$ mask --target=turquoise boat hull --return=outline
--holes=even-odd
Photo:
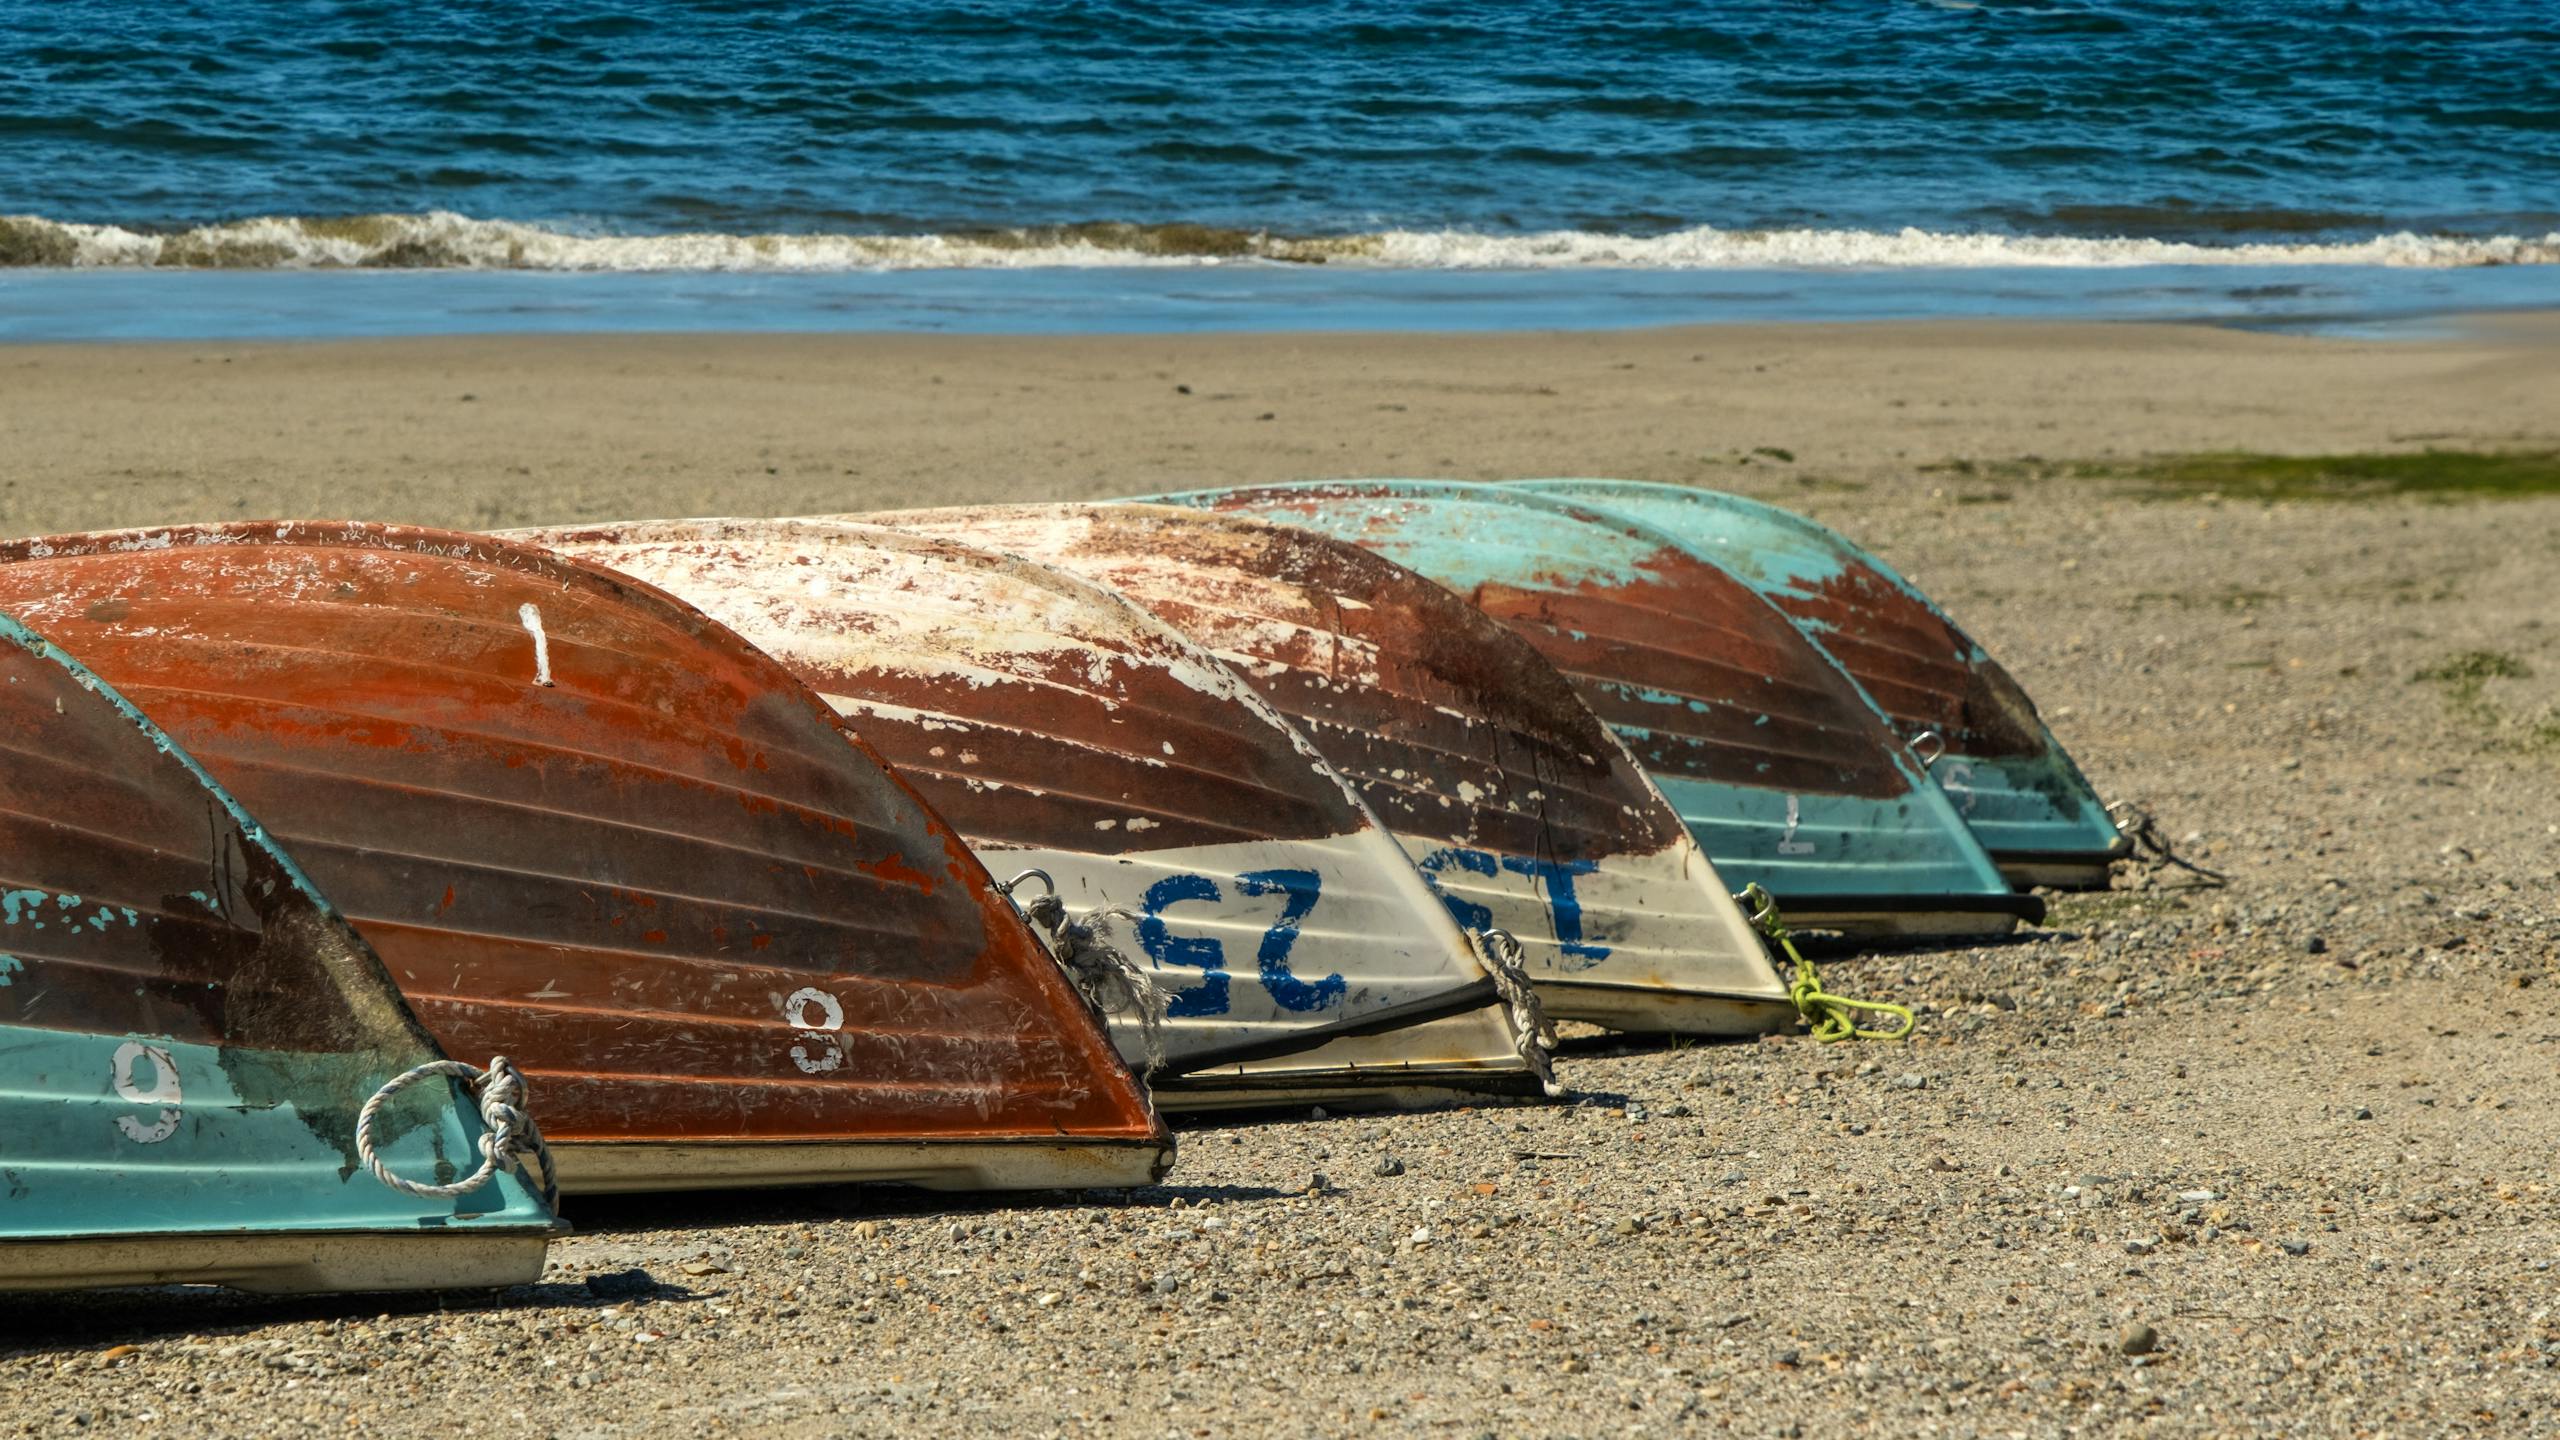
[[[2013,884],[2104,888],[2109,864],[2129,849],[2096,792],[2008,673],[1928,597],[1880,560],[1829,527],[1773,506],[1727,494],[1681,486],[1600,479],[1522,481],[1527,489],[1616,511],[1666,531],[1702,551],[1769,599],[1856,679],[1881,709],[1908,731],[1932,731],[1946,746],[1929,771]]]
[[[1317,530],[1376,550],[1454,590],[1532,641],[1629,745],[1729,885],[1764,884],[1796,922],[1866,935],[1921,936],[1997,933],[2043,913],[2040,900],[2016,894],[1887,721],[1852,681],[1764,599],[1673,535],[1605,511],[1508,487],[1425,481],[1366,481],[1188,493],[1162,499]]]
[[[394,1074],[443,1058],[417,1027],[372,953],[261,829],[160,730],[83,666],[12,619],[0,615],[0,1290],[200,1282],[271,1291],[479,1287],[533,1281],[556,1222],[545,1202],[510,1173],[461,1198],[425,1199],[388,1188],[359,1162],[353,1137],[357,1110]],[[384,1108],[377,1148],[396,1174],[437,1184],[477,1166],[481,1121],[458,1084],[444,1079],[410,1088]]]

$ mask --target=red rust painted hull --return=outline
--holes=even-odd
[[[20,541],[0,548],[0,602],[50,630],[173,735],[270,828],[374,946],[425,1028],[452,1054],[510,1054],[532,1077],[568,1183],[592,1188],[684,1188],[760,1179],[843,1180],[887,1172],[928,1183],[1127,1184],[1160,1173],[1170,1142],[1078,996],[958,839],[881,761],[841,735],[824,703],[737,636],[661,593],[601,570],[506,542],[399,526],[264,524]]]
[[[880,521],[1057,564],[1111,587],[1211,649],[1304,733],[1398,836],[1463,926],[1498,926],[1517,936],[1550,1014],[1636,1030],[1749,1033],[1788,1024],[1794,1013],[1757,938],[1675,812],[1617,739],[1533,646],[1441,586],[1383,556],[1309,530],[1167,506],[1053,505],[888,513]]]
[[[1403,1086],[1506,1090],[1532,1083],[1467,942],[1391,837],[1314,749],[1210,653],[1119,597],[1061,571],[959,543],[840,521],[701,520],[532,532],[527,538],[615,567],[698,603],[782,660],[923,791],[994,868],[1045,871],[1073,913],[1125,909],[1120,941],[1172,997],[1159,1037],[1165,1063],[1157,1098],[1168,1107],[1245,1093],[1272,1100]],[[1144,1056],[1145,1034],[1130,1015],[1114,1022],[1124,1055]]]

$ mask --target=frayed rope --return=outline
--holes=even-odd
[[[998,891],[1013,899],[1016,886],[1036,876],[1045,892],[1026,901],[1014,899],[1026,918],[1044,932],[1057,959],[1089,1004],[1105,1017],[1134,1013],[1140,1027],[1145,1074],[1152,1074],[1165,1063],[1162,1032],[1171,997],[1142,964],[1134,960],[1114,941],[1119,922],[1136,923],[1136,915],[1117,907],[1098,910],[1080,917],[1070,915],[1047,873],[1033,868],[995,885]]]

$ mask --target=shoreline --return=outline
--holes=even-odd
[[[2386,334],[2463,315],[2560,309],[2560,266],[2225,263],[1940,266],[1856,265],[1413,267],[1223,260],[1216,263],[777,269],[245,268],[0,268],[0,343],[215,339],[238,341],[446,335],[703,333],[1074,335],[1470,332],[1975,319],[2215,324],[2335,335]]]
[[[2456,339],[2363,341],[2121,322],[1929,321],[1456,334],[926,336],[875,334],[586,335],[0,346],[0,529],[14,535],[244,518],[369,518],[468,528],[673,515],[818,513],[910,504],[1125,495],[1185,486],[1336,476],[1406,475],[1482,479],[1575,473],[1715,485],[1835,517],[1850,484],[1860,509],[1945,488],[1937,467],[1984,461],[2106,462],[2192,452],[2324,453],[2451,448],[2560,448],[2560,315],[2491,317]]]

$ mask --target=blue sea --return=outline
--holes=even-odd
[[[0,0],[0,339],[606,329],[1148,330],[1552,326],[1945,315],[2070,315],[2389,331],[2425,317],[2560,303],[2560,7],[2549,0],[2109,0],[1778,0],[1754,5],[1418,3],[976,4],[64,3]]]

